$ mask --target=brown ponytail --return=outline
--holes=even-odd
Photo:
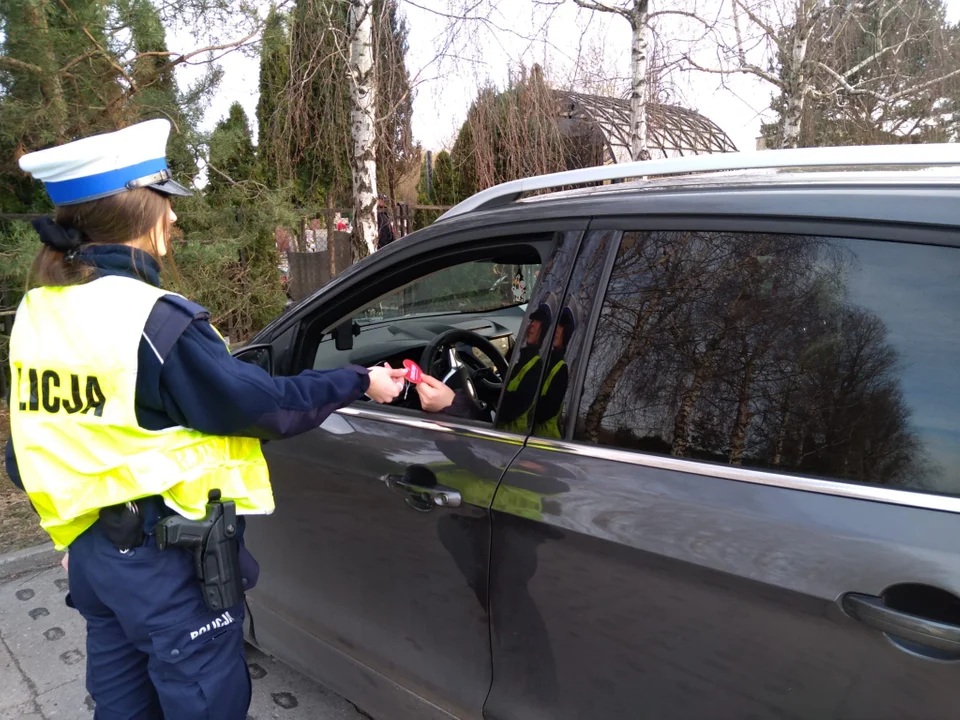
[[[150,236],[161,219],[169,253],[171,230],[169,220],[171,200],[166,196],[145,187],[78,204],[58,206],[55,215],[55,222],[63,227],[76,229],[82,236],[80,249],[88,245],[126,244]],[[67,258],[69,254],[44,245],[36,256],[28,276],[28,288],[48,286],[63,286],[79,284],[90,280],[95,272],[87,263]],[[155,249],[151,254],[157,256]]]

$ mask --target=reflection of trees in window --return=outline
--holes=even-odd
[[[867,309],[852,305],[845,296],[845,277],[855,258],[834,239],[799,236],[706,232],[625,233],[604,302],[581,407],[577,436],[591,441],[680,456],[888,484],[905,484],[915,481],[921,465],[922,445],[910,429],[910,412],[900,388],[900,362],[881,319]]]
[[[579,252],[580,257],[585,259],[576,265],[568,283],[567,294],[559,309],[569,308],[574,320],[574,330],[566,340],[562,355],[571,368],[568,378],[574,377],[580,358],[580,353],[588,349],[581,340],[585,331],[586,321],[595,302],[602,298],[602,279],[611,244],[617,241],[619,233],[609,230],[588,233]],[[568,410],[574,397],[574,386],[571,382],[565,391],[559,425],[560,433],[563,438],[568,422]],[[558,360],[556,350],[551,350],[547,367],[552,369]]]
[[[472,312],[497,309],[514,305],[527,299],[538,277],[539,269],[538,265],[500,264],[484,261],[466,263],[438,271],[417,280],[379,299],[362,311],[357,318],[383,319],[418,314],[448,312]],[[519,277],[527,288],[522,296],[517,296],[516,281]]]

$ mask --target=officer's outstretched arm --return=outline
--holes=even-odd
[[[258,366],[234,358],[206,320],[196,319],[188,326],[170,350],[160,371],[158,393],[163,412],[180,425],[211,434],[276,439],[293,436],[317,427],[333,411],[358,399],[369,387],[368,369],[356,365],[328,371],[307,370],[293,377],[274,377]]]

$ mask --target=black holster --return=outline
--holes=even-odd
[[[200,581],[205,602],[210,610],[225,610],[242,602],[244,593],[240,566],[236,508],[233,501],[220,501],[220,490],[210,490],[205,518],[195,521],[176,514],[162,519],[156,524],[155,533],[157,545],[161,551],[169,547],[180,547],[193,551],[197,576]]]

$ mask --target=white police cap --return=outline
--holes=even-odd
[[[173,180],[166,159],[166,143],[172,126],[167,119],[156,119],[136,124],[114,132],[96,135],[55,147],[26,154],[19,159],[20,168],[42,182],[54,205],[66,205],[89,201],[141,187],[148,187],[166,195],[189,196],[192,192]]]

